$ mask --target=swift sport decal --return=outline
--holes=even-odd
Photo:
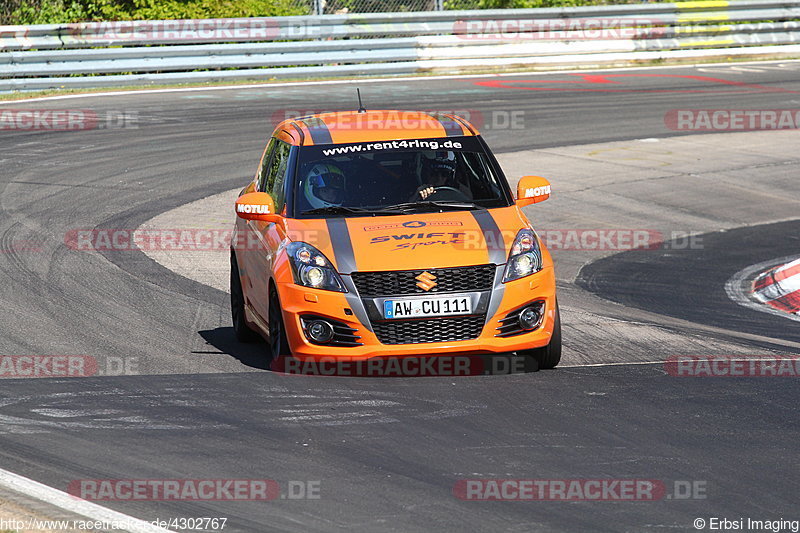
[[[390,242],[396,244],[390,251],[408,250],[407,251],[415,250],[420,247],[442,245],[450,245],[465,244],[464,240],[465,232],[424,232],[422,233],[413,233],[385,235],[374,237],[370,240],[370,244],[374,244]]]

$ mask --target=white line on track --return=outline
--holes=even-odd
[[[738,72],[747,73],[762,73],[763,71],[762,69],[758,68],[746,68],[737,66],[733,66],[732,65],[731,70]]]
[[[0,486],[13,492],[20,493],[35,499],[46,502],[65,511],[85,517],[92,521],[123,525],[116,531],[127,531],[131,533],[172,533],[168,530],[154,525],[148,522],[141,520],[76,497],[33,480],[5,470],[0,469]]]
[[[619,362],[588,364],[558,365],[558,369],[573,368],[604,367],[641,365],[664,365],[669,361],[663,360],[661,361]],[[759,355],[753,356],[738,354],[740,355],[724,356],[728,361],[771,361],[778,357],[782,355],[769,356],[765,355]],[[717,356],[713,355],[690,354],[682,354],[689,357],[713,358]],[[676,357],[681,357],[681,354]]]
[[[616,366],[639,365],[650,365],[663,364],[666,362],[662,360],[662,361],[620,362],[581,364],[577,364],[567,365],[559,364],[557,368],[570,368],[599,367]]]
[[[305,81],[270,83],[258,83],[226,86],[174,88],[160,89],[140,89],[127,91],[97,92],[20,99],[14,100],[0,101],[0,105],[5,105],[26,102],[116,96],[181,92],[196,92],[226,90],[240,90],[298,86],[309,86],[347,84],[362,84],[403,81],[452,80],[511,77],[600,72],[611,72],[623,70],[655,70],[683,68],[712,67],[726,67],[748,65],[766,65],[774,63],[788,64],[800,63],[800,60],[776,60],[772,61],[760,61],[729,63],[706,63],[675,65],[664,65],[644,67],[629,67],[597,69],[581,69],[480,74],[466,75],[418,76],[353,79]]]

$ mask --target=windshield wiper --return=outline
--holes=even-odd
[[[383,208],[384,211],[399,211],[410,210],[421,207],[424,208],[445,209],[456,210],[467,210],[482,209],[484,208],[472,202],[462,202],[432,201],[428,200],[426,201],[410,202],[391,205]]]
[[[385,213],[380,210],[366,209],[358,207],[336,206],[327,206],[325,207],[316,208],[308,210],[302,212],[303,215],[314,215],[337,214],[371,215],[376,215],[397,214],[392,212]]]
[[[377,207],[370,209],[358,207],[338,206],[329,206],[311,209],[303,212],[302,215],[325,215],[334,214],[376,216],[396,215],[413,212],[420,208],[438,210],[465,210],[484,209],[473,202],[423,201],[396,204],[384,207]]]

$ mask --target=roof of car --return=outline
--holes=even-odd
[[[375,110],[373,111],[350,111],[314,114],[285,120],[277,126],[273,135],[291,144],[300,146],[362,142],[418,139],[454,136],[471,136],[478,135],[477,129],[465,119],[452,114],[397,110]]]

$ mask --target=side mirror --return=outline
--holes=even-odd
[[[520,179],[517,188],[517,197],[516,204],[521,207],[544,201],[550,197],[551,189],[550,182],[545,178],[537,176],[525,176]]]
[[[239,197],[236,201],[236,212],[239,217],[247,220],[251,220],[275,223],[279,222],[282,217],[278,214],[274,213],[274,203],[272,198],[269,194],[262,192],[247,193]]]

